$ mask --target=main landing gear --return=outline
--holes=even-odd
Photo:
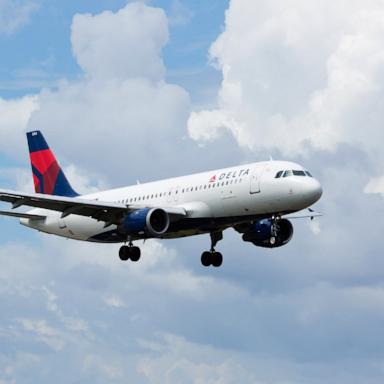
[[[208,267],[210,266],[219,267],[222,265],[223,261],[223,257],[221,253],[215,251],[215,247],[220,240],[222,240],[223,236],[222,232],[220,231],[218,232],[212,232],[210,233],[211,241],[211,249],[212,250],[203,252],[201,258],[201,262],[203,266]]]
[[[136,262],[140,259],[141,253],[141,251],[139,247],[133,246],[132,242],[129,242],[129,246],[125,245],[120,248],[119,252],[119,256],[122,261],[126,261],[129,259],[134,262]]]

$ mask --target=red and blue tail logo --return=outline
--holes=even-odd
[[[27,132],[28,143],[33,176],[36,193],[61,196],[72,197],[78,196],[69,183],[58,163],[54,155],[50,149],[44,137],[40,131]]]

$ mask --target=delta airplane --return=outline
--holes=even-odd
[[[322,192],[321,184],[302,166],[288,161],[273,161],[261,162],[115,189],[80,196],[71,186],[40,131],[34,131],[27,134],[34,184],[36,193],[25,193],[0,189],[0,201],[12,203],[12,211],[0,211],[0,214],[19,218],[22,225],[43,232],[77,240],[105,243],[124,243],[119,250],[119,259],[135,261],[140,259],[140,248],[133,246],[133,241],[155,238],[168,239],[210,233],[211,243],[210,250],[203,252],[201,259],[202,265],[220,267],[223,261],[222,254],[214,249],[223,236],[223,231],[231,227],[241,234],[244,241],[265,248],[275,248],[287,244],[293,236],[293,226],[286,216],[307,208],[311,218],[317,214],[309,207],[320,199]],[[34,207],[26,213],[13,210],[22,206]]]

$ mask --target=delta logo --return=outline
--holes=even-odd
[[[247,176],[249,175],[250,171],[249,169],[243,169],[239,171],[239,170],[229,172],[221,173],[218,178],[217,175],[212,176],[209,180],[209,183],[213,183],[217,181],[222,181],[220,180],[235,178]]]

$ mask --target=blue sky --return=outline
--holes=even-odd
[[[236,232],[228,230],[217,248],[225,255],[222,269],[202,269],[199,256],[210,244],[207,236],[160,242],[153,240],[142,245],[143,257],[139,264],[121,263],[117,256],[118,246],[89,244],[65,240],[27,230],[10,218],[0,218],[0,383],[188,383],[253,384],[382,383],[384,362],[384,292],[383,231],[384,159],[382,150],[384,41],[384,8],[379,0],[366,4],[339,0],[312,2],[299,0],[145,1],[145,5],[120,1],[79,1],[0,0],[0,186],[7,189],[33,190],[24,132],[41,128],[76,190],[83,192],[147,181],[270,158],[293,160],[305,165],[321,182],[325,193],[316,208],[325,214],[316,221],[294,221],[295,235],[287,246],[270,251],[244,243]]]
[[[17,32],[9,36],[4,36],[0,41],[0,50],[6,54],[2,55],[0,70],[0,85],[3,98],[10,98],[39,90],[44,86],[53,86],[59,78],[74,78],[83,74],[71,53],[70,30],[73,16],[77,13],[99,13],[105,10],[116,11],[125,5],[128,1],[83,1],[79,3],[74,2],[50,1],[33,1],[36,7],[31,13],[31,20]],[[196,81],[201,77],[213,87],[217,85],[220,80],[219,73],[211,68],[207,63],[209,46],[221,30],[224,24],[224,13],[229,1],[218,0],[207,2],[200,0],[196,1],[180,2],[170,0],[168,1],[150,1],[149,4],[163,8],[171,18],[170,31],[170,40],[164,50],[163,55],[170,81],[175,81],[188,88],[199,96],[199,91],[195,85]]]

